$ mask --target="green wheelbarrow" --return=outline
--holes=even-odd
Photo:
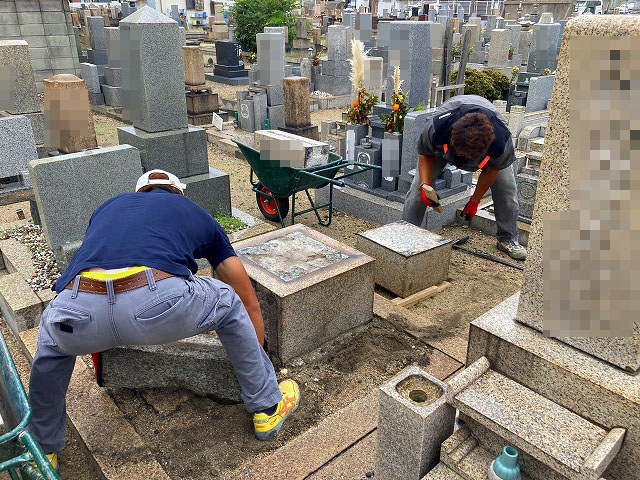
[[[4,428],[10,430],[0,436],[0,472],[6,471],[12,480],[60,480],[41,448],[27,427],[31,420],[32,411],[23,386],[3,336],[0,332],[0,413],[4,422]]]
[[[278,166],[277,162],[261,161],[260,152],[240,142],[236,142],[251,168],[250,181],[253,190],[256,194],[256,199],[259,209],[265,218],[270,221],[279,221],[282,227],[286,226],[283,219],[287,217],[289,210],[289,206],[291,202],[291,222],[293,226],[296,217],[307,213],[314,212],[320,225],[329,226],[332,220],[333,186],[345,186],[341,179],[375,168],[380,170],[379,166],[343,160],[340,156],[330,152],[328,164],[305,168],[297,168]],[[329,202],[321,205],[316,205],[308,189],[322,188],[329,185]],[[296,193],[305,191],[311,207],[300,211],[295,211]],[[340,176],[336,176],[340,170],[348,166],[355,166],[360,167],[352,172],[346,173]],[[328,208],[328,219],[324,222],[318,212],[323,208]],[[254,181],[254,174],[258,180]]]

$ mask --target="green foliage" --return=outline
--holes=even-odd
[[[491,70],[485,70],[481,71],[469,68],[465,70],[465,86],[464,93],[467,95],[479,95],[491,101],[499,99],[506,99],[508,94],[510,83],[509,78],[502,74]],[[454,70],[451,74],[451,83],[455,84],[457,77],[458,71]]]
[[[232,233],[243,229],[248,226],[245,222],[235,217],[227,215],[220,210],[217,210],[214,214],[215,219],[225,231],[227,233]]]
[[[347,112],[347,121],[353,124],[368,124],[368,116],[371,112],[375,104],[378,103],[378,97],[367,92],[365,88],[358,89],[358,98],[354,100],[353,105]]]
[[[257,50],[256,45],[256,39],[255,35],[262,32],[265,26],[288,26],[288,35],[290,43],[295,37],[296,33],[295,24],[295,20],[292,14],[292,10],[296,7],[296,0],[236,0],[233,6],[232,17],[236,27],[235,36],[240,43],[244,51],[254,52]]]

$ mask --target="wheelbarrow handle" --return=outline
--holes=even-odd
[[[351,165],[362,167],[366,167],[369,169],[377,169],[381,170],[382,168],[381,166],[369,164],[358,162],[355,162],[348,164]]]
[[[318,180],[322,180],[323,183],[330,183],[337,186],[342,187],[344,186],[344,182],[337,180],[335,180],[332,178],[325,177],[314,173],[302,170],[300,170],[300,174],[306,175],[316,179]]]

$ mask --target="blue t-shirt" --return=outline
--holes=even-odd
[[[236,255],[223,228],[202,208],[184,196],[158,189],[145,193],[123,193],[106,201],[96,209],[91,218],[82,245],[62,275],[52,287],[59,294],[79,272],[91,267],[110,269],[138,266],[153,267],[172,274],[186,276],[197,273],[198,268],[195,258],[206,258],[214,268],[225,259]]]

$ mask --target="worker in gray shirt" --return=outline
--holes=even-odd
[[[461,214],[469,221],[475,216],[480,201],[489,188],[491,188],[497,227],[497,248],[516,260],[525,260],[527,250],[518,243],[517,221],[519,210],[517,190],[513,165],[515,157],[511,134],[501,115],[487,99],[473,95],[461,95],[452,98],[441,105],[427,121],[418,143],[418,163],[415,177],[405,199],[403,214],[404,220],[419,226],[422,222],[426,208],[440,209],[439,199],[431,185],[448,163],[467,171],[481,170],[475,191]]]

